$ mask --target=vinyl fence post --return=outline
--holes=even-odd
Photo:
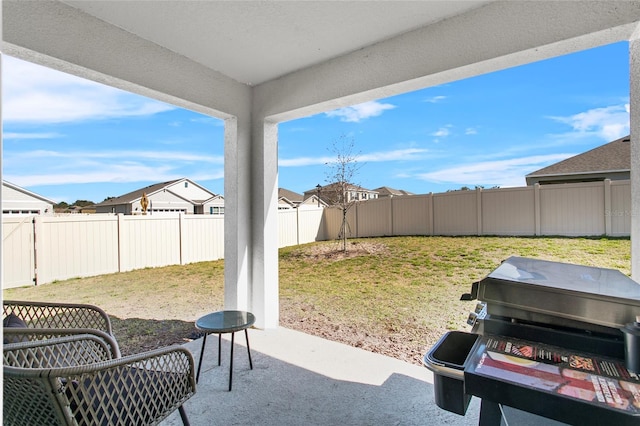
[[[296,245],[300,245],[300,226],[301,228],[300,210],[299,208],[295,208],[296,216]]]
[[[393,236],[394,234],[394,197],[389,197],[388,200],[390,213],[389,216],[389,233],[385,235],[389,236]]]
[[[611,187],[611,179],[605,179],[603,183],[604,187],[604,215],[605,235],[608,236],[612,234],[612,219],[611,214],[612,210]]]
[[[35,286],[39,285],[41,281],[38,272],[38,266],[43,264],[41,257],[44,255],[43,245],[42,218],[36,215],[33,219],[33,241],[34,259],[33,257],[34,276],[33,281]]]
[[[355,212],[354,216],[355,226],[355,238],[359,238],[359,212],[358,203],[356,203],[355,206]]]
[[[183,254],[184,252],[183,250],[185,234],[184,229],[185,224],[184,221],[184,213],[180,212],[178,215],[178,223],[179,255],[179,264],[184,266],[185,262]]]
[[[540,193],[540,184],[536,182],[533,186],[534,196],[534,219],[535,223],[534,236],[541,236],[541,216]]]
[[[431,191],[428,195],[428,201],[429,199],[428,206],[429,210],[430,222],[429,224],[430,230],[427,234],[433,236],[435,235],[435,216],[434,195]]]
[[[479,236],[483,235],[482,218],[482,188],[478,187],[476,189],[476,198],[477,220],[477,235]]]
[[[118,249],[117,253],[118,259],[118,272],[123,272],[124,266],[123,267],[124,257],[123,247],[124,243],[124,225],[123,223],[124,217],[122,213],[118,213],[117,216],[117,245]]]

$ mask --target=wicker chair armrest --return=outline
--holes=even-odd
[[[101,309],[96,306],[85,304],[38,302],[5,300],[3,303],[3,316],[6,317],[12,313],[19,317],[26,323],[29,328],[89,328],[101,330],[109,334],[113,334],[109,316]]]
[[[114,350],[118,350],[108,340],[94,334],[77,334],[43,340],[35,340],[3,345],[4,366],[8,366],[32,369],[53,368],[76,366],[106,361],[113,359],[115,355]]]
[[[179,345],[174,345],[125,356],[98,363],[68,368],[59,369],[56,373],[61,375],[70,374],[94,374],[98,372],[109,370],[115,370],[123,368],[132,368],[143,369],[151,371],[158,371],[184,374],[188,375],[194,371],[194,363],[193,356],[189,350]]]
[[[100,425],[119,425],[124,424],[155,425],[177,409],[195,393],[196,389],[193,357],[189,351],[179,346],[174,346],[125,357],[91,364],[60,368],[25,368],[3,365],[4,381],[4,420],[6,424],[29,426],[35,424]],[[39,342],[24,342],[5,346],[37,346],[47,341]],[[81,336],[68,336],[59,339],[73,341]]]
[[[71,368],[63,368],[51,370],[51,377],[64,384],[63,389],[56,394],[63,405],[68,405],[73,416],[79,424],[155,424],[166,417],[194,394],[196,390],[194,362],[192,354],[185,348],[178,346],[171,346],[94,364],[88,364]]]
[[[108,348],[111,355],[109,359],[114,358],[119,358],[121,354],[118,343],[113,336],[103,331],[95,329],[79,328],[3,328],[3,337],[5,345],[23,342],[30,342],[39,341],[44,345],[51,344],[52,339],[68,336],[75,336],[90,335],[95,337],[101,339]]]

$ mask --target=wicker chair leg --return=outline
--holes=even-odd
[[[190,424],[186,413],[182,404],[178,409],[184,426],[190,426]]]

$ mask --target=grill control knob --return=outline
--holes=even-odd
[[[478,315],[474,312],[470,312],[467,320],[467,324],[471,326],[474,326],[477,321],[477,319]]]
[[[485,318],[487,314],[486,309],[486,303],[480,302],[476,305],[474,312],[470,312],[470,313],[467,319],[467,324],[473,326],[479,321],[477,320],[481,320]]]

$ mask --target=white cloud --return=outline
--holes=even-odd
[[[593,109],[566,117],[561,117],[555,116],[550,118],[554,120],[571,126],[576,136],[595,136],[606,141],[611,141],[629,134],[630,130],[630,120],[629,116],[630,106],[628,103],[623,105],[619,105]]]
[[[190,176],[191,179],[197,182],[215,180],[224,179],[224,169],[220,169],[218,170],[213,172],[201,173]]]
[[[200,116],[202,117],[193,118],[189,120],[191,122],[205,124],[210,124],[216,126],[224,126],[224,120],[213,117],[205,116]]]
[[[173,151],[166,152],[158,151],[76,151],[66,152],[51,150],[36,150],[27,152],[16,153],[8,152],[4,155],[5,163],[4,178],[24,187],[35,186],[75,184],[167,181],[188,176],[194,177],[195,170],[206,168],[206,172],[201,172],[201,180],[222,179],[224,159],[222,155],[204,155],[196,153]],[[31,165],[28,169],[21,168],[25,164]]]
[[[56,133],[25,133],[11,132],[7,132],[2,135],[3,139],[6,140],[41,139],[50,139],[62,137],[63,135]]]
[[[356,162],[376,162],[419,160],[421,155],[429,151],[425,149],[413,148],[408,148],[405,149],[356,155]],[[278,163],[280,167],[301,167],[313,165],[322,165],[335,162],[337,158],[326,156],[324,157],[303,157],[288,159],[280,159]]]
[[[279,159],[278,163],[279,167],[300,167],[316,165],[321,165],[326,164],[333,161],[335,159],[332,157],[297,157],[299,158],[283,159]]]
[[[410,148],[397,150],[392,151],[376,152],[357,156],[357,161],[368,162],[404,161],[417,160],[421,158],[423,154],[427,153],[428,149]]]
[[[450,132],[449,127],[451,126],[445,126],[447,127],[442,127],[432,134],[432,136],[439,137],[445,137],[449,136]]]
[[[139,96],[117,89],[4,55],[3,60],[3,118],[4,122],[29,123],[58,123],[119,117],[150,115],[174,109],[173,106]]]
[[[472,128],[470,127],[465,130],[465,135],[476,135],[478,133],[477,130],[478,129]]]
[[[425,99],[424,102],[433,103],[437,103],[447,98],[448,97],[440,95],[438,96],[434,96],[430,98]]]
[[[123,161],[123,159],[132,160],[160,160],[190,162],[201,162],[221,165],[225,163],[223,155],[205,155],[197,153],[182,152],[176,151],[82,151],[73,151],[65,152],[49,150],[34,150],[18,153],[6,153],[5,157],[14,160],[35,160],[40,159],[44,160],[52,158],[62,158],[79,161],[96,159],[103,160],[114,159]]]
[[[555,162],[561,161],[576,154],[550,154],[502,160],[481,162],[463,165],[428,173],[417,174],[416,177],[423,180],[439,183],[452,183],[462,185],[497,185],[502,187],[519,186],[525,185],[525,175]]]
[[[171,169],[166,167],[160,168],[155,166],[151,167],[137,164],[131,164],[127,165],[111,165],[103,170],[99,170],[92,172],[64,173],[57,173],[35,174],[24,176],[19,176],[7,175],[7,179],[16,184],[24,187],[35,186],[74,184],[101,183],[109,182],[116,183],[151,181],[161,182],[176,179],[183,177],[175,173],[170,173]]]
[[[388,103],[381,103],[377,101],[371,101],[363,103],[330,111],[324,114],[328,117],[336,117],[340,118],[340,121],[347,122],[359,122],[365,119],[381,115],[384,111],[396,108],[396,106]]]
[[[79,184],[108,183],[153,182],[163,182],[183,178],[185,174],[171,165],[160,166],[156,165],[145,165],[132,162],[119,164],[110,164],[95,171],[80,171],[73,173],[50,173],[23,175],[25,176],[5,174],[5,178],[15,184],[23,187],[56,185]],[[221,168],[207,173],[202,173],[190,176],[194,180],[198,181],[223,179],[225,171]],[[67,197],[62,199],[71,199]]]

